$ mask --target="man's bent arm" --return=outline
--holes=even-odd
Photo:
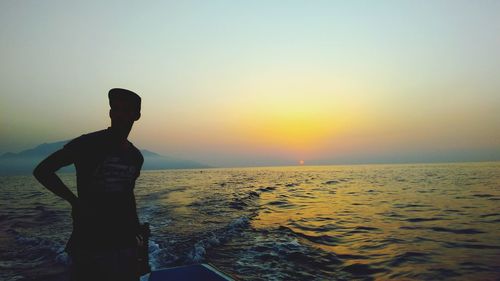
[[[34,169],[33,174],[36,179],[46,188],[58,196],[67,201],[74,207],[78,199],[65,184],[61,180],[56,174],[55,172],[61,168],[70,164],[74,162],[70,153],[66,149],[62,149],[55,152],[39,163],[39,165]]]

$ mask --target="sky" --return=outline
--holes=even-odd
[[[142,96],[142,118],[135,123],[129,139],[138,147],[169,156],[196,161],[216,166],[296,165],[301,159],[306,164],[379,163],[500,160],[500,1],[272,1],[19,1],[0,1],[0,153],[21,151],[43,143],[71,139],[109,126],[107,91],[115,87],[128,88]]]

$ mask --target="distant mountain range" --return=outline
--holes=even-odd
[[[32,172],[34,168],[39,162],[52,153],[63,147],[69,140],[49,143],[40,144],[34,148],[15,153],[8,152],[0,156],[0,175],[28,174]],[[193,161],[178,159],[171,157],[165,156],[143,149],[141,149],[144,159],[143,170],[179,169],[192,169],[209,168],[210,166]],[[74,166],[73,165],[62,168],[61,171],[68,172],[74,171]]]

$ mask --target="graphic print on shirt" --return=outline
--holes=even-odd
[[[137,174],[136,167],[125,162],[122,158],[115,156],[107,156],[104,160],[100,166],[96,170],[94,174],[94,187],[96,188],[95,192],[119,192],[132,191],[134,187],[134,181]]]

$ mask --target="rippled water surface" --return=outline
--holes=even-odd
[[[500,280],[500,162],[490,163],[292,167],[149,171],[143,171],[136,187],[136,196],[141,220],[150,222],[152,229],[150,256],[153,268],[158,268],[200,262],[209,262],[242,280],[350,280],[354,279],[435,280]],[[62,251],[71,231],[69,205],[46,191],[29,176],[0,177],[1,203],[0,224],[0,280],[64,280],[68,259]],[[65,174],[61,177],[71,188],[75,186],[74,174]]]

